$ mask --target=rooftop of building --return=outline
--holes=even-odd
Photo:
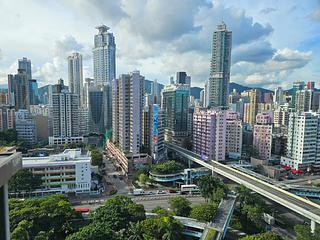
[[[71,165],[75,163],[76,162],[90,162],[91,158],[88,153],[82,153],[81,149],[66,149],[61,153],[48,156],[38,157],[24,157],[23,160],[23,166],[25,167],[37,165],[37,166],[42,165]]]

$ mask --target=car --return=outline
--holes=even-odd
[[[163,190],[158,190],[156,194],[166,194],[167,192]]]
[[[172,189],[167,190],[168,193],[177,193],[177,191]]]

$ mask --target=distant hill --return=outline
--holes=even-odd
[[[238,84],[238,83],[231,82],[229,86],[229,93],[230,93],[234,90],[232,89],[236,89],[237,92],[240,93],[244,91],[249,90],[254,88],[257,89],[263,92],[263,93],[272,92],[274,92],[268,89],[257,87],[256,88],[254,87],[250,87]]]

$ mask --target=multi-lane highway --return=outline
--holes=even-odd
[[[186,158],[212,170],[212,171],[233,181],[244,185],[250,189],[258,193],[271,200],[276,202],[289,209],[310,219],[311,221],[311,227],[314,228],[316,222],[320,224],[320,205],[319,205],[301,197],[295,195],[272,184],[261,180],[255,177],[249,175],[231,167],[223,164],[216,161],[206,161],[202,160],[200,156],[192,152],[185,149],[169,143],[165,143],[167,148]]]

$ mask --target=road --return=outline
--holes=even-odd
[[[104,170],[105,170],[104,180],[107,182],[109,182],[117,189],[117,193],[119,194],[123,194],[125,195],[130,192],[131,188],[130,190],[131,187],[125,182],[123,177],[120,178],[119,172],[116,170],[112,162],[104,156],[104,160],[105,166]]]
[[[169,194],[167,195],[161,195],[147,196],[143,196],[131,197],[133,201],[139,204],[143,204],[145,208],[146,211],[150,211],[154,208],[158,206],[162,207],[166,209],[170,207],[169,206],[168,201],[170,197],[177,196],[177,194]],[[82,203],[78,205],[73,206],[73,207],[77,208],[75,207],[89,208],[90,210],[94,210],[103,205],[106,200],[113,197],[114,196],[111,196],[107,198],[106,199],[82,201]],[[192,205],[202,204],[205,203],[205,199],[203,197],[199,196],[194,196],[182,195],[185,197],[190,201]]]
[[[320,205],[311,202],[288,192],[268,183],[262,181],[239,171],[228,166],[215,161],[204,161],[196,154],[192,152],[177,146],[167,143],[166,145],[169,149],[173,150],[179,154],[201,165],[210,169],[215,172],[240,184],[242,184],[256,192],[271,200],[275,201],[283,206],[288,208],[295,212],[303,215],[308,218],[313,220],[318,223],[320,223]]]

